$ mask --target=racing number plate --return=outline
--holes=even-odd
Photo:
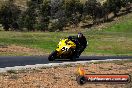
[[[69,49],[69,47],[65,46],[60,50],[64,51],[68,51]]]

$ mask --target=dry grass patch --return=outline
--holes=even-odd
[[[44,53],[39,50],[25,47],[21,46],[14,45],[10,45],[8,46],[4,46],[0,47],[0,54],[4,54],[3,55],[7,53],[9,55],[13,54],[18,55],[44,55]]]

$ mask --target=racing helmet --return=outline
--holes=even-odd
[[[83,37],[83,34],[82,33],[78,33],[77,37],[79,38]]]

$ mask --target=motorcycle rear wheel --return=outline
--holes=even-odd
[[[72,56],[70,58],[71,61],[76,61],[76,53],[73,49],[72,53],[73,52]]]

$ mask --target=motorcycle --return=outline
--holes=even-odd
[[[49,61],[54,61],[56,59],[65,59],[76,60],[76,49],[75,51],[76,47],[76,44],[72,41],[67,38],[63,38],[65,39],[61,39],[60,42],[59,42],[57,47],[56,50],[51,53],[48,58]]]

